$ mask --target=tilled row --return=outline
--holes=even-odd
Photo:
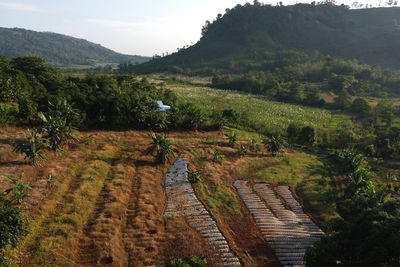
[[[187,178],[187,163],[181,158],[178,159],[165,175],[165,190],[167,198],[166,208],[164,214],[167,215],[184,216],[191,227],[198,231],[205,241],[212,247],[213,247],[217,257],[220,258],[224,266],[240,266],[240,260],[234,255],[230,249],[227,241],[218,228],[215,221],[212,218],[201,202],[197,198],[192,187]]]
[[[258,227],[269,243],[274,250],[281,264],[293,266],[304,266],[304,256],[307,247],[311,246],[316,241],[320,239],[323,233],[308,217],[303,211],[301,207],[293,197],[287,187],[281,187],[279,192],[275,192],[269,188],[267,184],[256,184],[253,188],[255,192],[247,186],[247,181],[237,180],[234,185],[245,204],[254,218]],[[296,211],[289,210],[289,208],[295,207]],[[283,198],[285,202],[282,202],[279,196]]]

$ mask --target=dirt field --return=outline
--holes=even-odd
[[[162,216],[165,206],[165,197],[163,189],[164,175],[171,164],[163,165],[156,163],[154,157],[145,153],[150,143],[149,132],[132,131],[120,132],[112,132],[104,131],[75,133],[78,140],[65,145],[64,152],[57,154],[50,151],[39,167],[30,166],[23,156],[12,152],[11,142],[16,138],[23,138],[26,130],[15,128],[2,128],[0,132],[0,173],[16,178],[23,170],[24,181],[33,187],[31,194],[25,198],[21,207],[29,215],[31,232],[21,243],[16,251],[19,264],[23,266],[41,265],[76,266],[142,266],[162,264],[171,256],[183,257],[195,254],[204,257],[210,255],[199,234],[189,227],[182,218],[173,218]],[[179,152],[175,155],[184,157],[189,163],[189,168],[200,170],[203,174],[203,181],[194,185],[197,195],[211,213],[232,249],[246,266],[280,266],[273,252],[257,228],[250,214],[241,201],[232,185],[233,181],[238,178],[238,169],[243,163],[256,159],[269,158],[261,154],[249,153],[245,156],[239,156],[237,149],[228,146],[224,136],[219,132],[197,133],[176,132],[167,134],[173,140]],[[225,159],[221,164],[212,161],[212,153],[217,150],[225,154]],[[41,178],[51,173],[56,176],[57,181],[48,186]],[[218,259],[207,258],[209,266],[218,266]],[[9,184],[4,180],[0,180],[0,191],[8,188]],[[230,211],[232,207],[236,207],[234,212]]]

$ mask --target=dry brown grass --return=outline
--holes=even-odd
[[[0,130],[0,152],[0,173],[14,176],[24,170],[27,182],[34,186],[32,194],[24,200],[23,207],[31,217],[32,233],[25,238],[18,249],[21,264],[25,266],[46,264],[62,266],[71,266],[72,262],[84,266],[143,266],[164,263],[170,256],[185,257],[195,254],[207,258],[210,266],[219,266],[218,259],[210,258],[210,249],[203,242],[200,235],[186,224],[182,218],[167,218],[163,216],[165,205],[165,196],[163,188],[164,176],[170,164],[161,165],[156,163],[154,157],[143,153],[150,143],[149,132],[143,131],[108,132],[104,131],[77,133],[78,139],[91,134],[93,140],[88,146],[81,142],[70,143],[63,155],[49,153],[48,158],[41,167],[34,167],[23,163],[23,157],[12,152],[9,142],[13,138],[23,136],[24,129],[9,128]],[[190,162],[190,168],[202,170],[204,179],[203,183],[209,190],[202,193],[196,184],[195,189],[200,199],[212,214],[233,249],[247,266],[279,266],[272,251],[256,227],[253,220],[232,186],[233,181],[238,178],[238,166],[246,162],[266,157],[259,155],[250,154],[243,157],[238,157],[237,150],[226,145],[227,141],[220,132],[196,133],[175,132],[168,135],[175,142],[180,154]],[[239,206],[240,214],[232,214],[225,211],[223,206],[212,209],[207,205],[207,199],[214,191],[216,186],[221,186],[235,196],[234,200]],[[44,181],[39,179],[49,173],[55,174],[57,181],[48,189]],[[219,164],[212,161],[212,153],[217,150],[227,156],[223,163]],[[9,186],[1,180],[0,190]]]

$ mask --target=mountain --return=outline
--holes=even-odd
[[[202,31],[202,36],[199,42],[174,54],[133,67],[136,72],[148,72],[166,70],[175,67],[183,68],[222,67],[233,61],[250,59],[255,60],[262,59],[266,54],[289,50],[299,51],[309,54],[321,54],[350,60],[354,59],[362,63],[400,69],[400,8],[395,7],[389,8],[350,9],[345,5],[337,6],[330,4],[300,4],[289,6],[278,6],[262,5],[257,0],[252,4],[238,5],[232,9],[227,9],[224,15],[219,14],[213,22],[207,22]]]
[[[142,63],[150,59],[147,57],[126,55],[117,53],[98,44],[95,44],[88,41],[60,34],[47,32],[39,32],[17,28],[0,28],[0,54],[4,55],[8,58],[12,58],[22,56],[36,56],[44,59],[47,64],[60,67],[77,65],[94,66],[98,64],[123,63],[129,62],[133,64],[138,63]]]

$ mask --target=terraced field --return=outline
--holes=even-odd
[[[234,184],[240,196],[254,218],[257,225],[273,248],[278,258],[282,265],[297,266],[305,266],[304,257],[306,248],[312,245],[315,241],[320,239],[323,233],[310,219],[303,211],[301,207],[289,191],[287,186],[279,186],[275,192],[266,184],[255,184],[252,189],[248,186],[246,181],[236,180]],[[284,207],[290,202],[289,207]],[[291,210],[292,207],[296,209]]]
[[[213,249],[215,256],[220,259],[223,266],[240,266],[239,260],[231,251],[226,239],[219,230],[215,222],[203,205],[197,198],[187,178],[187,163],[181,158],[178,159],[166,174],[165,177],[165,184],[167,200],[167,204],[165,212],[166,215],[183,215],[186,219],[189,225],[201,234],[206,243]]]
[[[79,140],[64,147],[64,152],[60,154],[49,152],[40,167],[34,167],[25,162],[22,156],[11,151],[11,141],[14,136],[23,137],[24,129],[8,128],[0,132],[0,173],[14,177],[21,172],[25,172],[24,181],[34,187],[31,193],[20,206],[30,217],[30,232],[12,253],[17,256],[16,263],[22,266],[143,266],[162,265],[172,256],[183,258],[194,254],[207,259],[210,266],[279,266],[280,254],[270,239],[258,225],[258,219],[240,198],[232,184],[238,178],[242,179],[241,168],[255,161],[265,161],[264,167],[273,162],[266,151],[239,156],[236,147],[229,146],[225,136],[220,132],[188,132],[168,133],[178,151],[178,155],[186,160],[177,160],[178,169],[172,163],[160,164],[155,161],[155,157],[146,153],[151,141],[148,131],[109,132],[105,131],[76,133]],[[287,199],[287,204],[295,214],[283,214],[288,220],[294,216],[304,224],[292,223],[305,231],[312,231],[306,217],[302,217],[302,210],[285,188],[277,187],[277,192]],[[187,181],[186,163],[193,169],[201,170],[203,177],[199,183],[192,185]],[[49,186],[40,178],[51,173],[56,176],[56,181]],[[225,155],[225,160],[220,163],[213,161],[213,153],[217,150]],[[0,191],[10,186],[4,180],[0,181]],[[260,190],[258,198],[262,195]]]

